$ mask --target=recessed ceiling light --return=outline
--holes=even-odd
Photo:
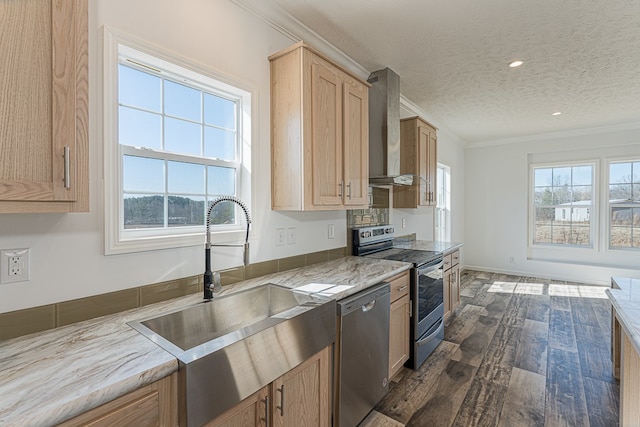
[[[551,114],[553,116],[558,116],[562,114],[563,113],[558,111]]]
[[[523,63],[523,61],[521,60],[516,60],[509,63],[509,67],[513,68],[521,66]]]

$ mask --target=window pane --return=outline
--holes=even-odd
[[[611,215],[610,220],[612,225],[617,226],[627,226],[631,224],[632,209],[627,207],[611,207]]]
[[[631,199],[631,184],[610,184],[609,199],[611,202],[615,202],[620,203]]]
[[[119,128],[119,144],[147,148],[161,150],[161,125],[162,119],[160,115],[141,111],[125,107],[119,107],[119,116],[118,120]]]
[[[609,183],[629,183],[631,179],[631,163],[610,163],[610,172]]]
[[[217,204],[212,211],[210,219],[210,224],[214,225],[231,224],[235,224],[235,209],[236,205],[232,202],[224,201]],[[211,200],[210,199],[207,205],[207,210],[210,206]]]
[[[201,122],[201,91],[179,84],[171,81],[165,80],[164,109],[165,114],[195,121]]]
[[[640,202],[640,184],[632,184],[632,198],[633,202]]]
[[[165,118],[165,150],[176,153],[190,155],[201,156],[201,127],[200,125],[172,118]]]
[[[168,198],[168,226],[171,227],[204,225],[204,204],[205,206],[204,197],[182,196],[170,195]]]
[[[536,187],[535,192],[535,205],[540,206],[549,205],[553,205],[553,198],[552,187]]]
[[[574,225],[572,229],[571,244],[587,246],[590,245],[590,227],[588,223],[585,225]]]
[[[118,84],[119,88],[119,103],[157,112],[161,112],[161,79],[148,73],[142,72],[127,66],[120,64],[119,67]]]
[[[235,160],[235,139],[236,135],[235,132],[223,130],[206,126],[205,129],[205,151],[204,155],[207,157],[222,159],[231,161]]]
[[[168,170],[168,193],[175,194],[194,194],[205,195],[205,165],[190,163],[169,161],[167,166]]]
[[[587,201],[591,202],[592,198],[591,185],[588,186],[574,186],[572,189],[572,201],[574,202]]]
[[[636,183],[640,183],[640,162],[634,162],[632,166],[632,182]]]
[[[632,241],[631,237],[632,227],[627,227],[611,226],[610,247],[618,247],[622,248],[627,247],[627,248],[632,246]]]
[[[161,195],[126,195],[124,199],[124,229],[151,228],[164,227],[164,197]]]
[[[164,193],[165,189],[164,181],[164,160],[125,155],[123,158],[123,190],[126,192],[145,192]]]
[[[552,243],[561,244],[571,244],[571,226],[567,225],[553,224],[552,231]]]
[[[571,167],[565,167],[563,168],[553,168],[553,179],[552,184],[554,187],[563,186],[571,183]]]
[[[592,182],[592,166],[577,166],[572,168],[572,185],[577,186],[575,185],[580,185],[591,186]]]
[[[571,196],[572,198],[570,187],[566,186],[559,187],[553,187],[553,201],[555,205],[563,204],[571,202]]]
[[[551,243],[552,225],[552,221],[554,220],[555,210],[554,208],[536,208],[535,215],[535,231],[534,242],[539,243]]]
[[[534,171],[534,186],[548,186],[552,185],[552,168],[535,168]]]
[[[212,125],[232,130],[235,130],[236,124],[235,110],[236,106],[235,102],[211,94],[205,93],[204,96],[204,119],[206,124]]]
[[[208,181],[207,194],[216,196],[219,195],[235,195],[235,169],[222,167],[210,166],[208,168]]]

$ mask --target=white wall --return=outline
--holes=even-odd
[[[255,262],[346,246],[346,216],[344,212],[304,213],[279,213],[270,210],[269,115],[269,55],[295,42],[226,0],[187,0],[179,2],[168,0],[92,0],[89,7],[90,101],[89,107],[90,175],[91,212],[84,214],[0,214],[0,249],[31,248],[31,281],[0,286],[0,312],[6,312],[198,274],[203,271],[203,246],[119,255],[104,256],[102,228],[102,186],[103,142],[101,138],[101,107],[102,97],[100,28],[105,25],[129,34],[249,84],[258,94],[258,110],[254,112],[253,173],[252,228],[252,262]],[[275,247],[275,227],[297,227],[297,245]],[[214,252],[214,268],[226,268],[241,264],[241,255],[223,250]],[[336,239],[327,239],[327,224],[335,224]]]
[[[592,249],[557,250],[528,248],[529,161],[544,162],[579,160],[596,160],[601,172],[598,190],[602,189],[607,159],[625,156],[640,156],[640,127],[630,126],[617,128],[596,129],[570,134],[545,135],[525,138],[519,141],[497,141],[476,146],[468,146],[465,155],[465,266],[486,270],[592,283],[607,284],[612,276],[640,277],[640,258],[637,253],[626,251],[611,251],[606,248],[606,230],[604,226],[597,229],[597,246]],[[603,209],[596,214],[605,219],[608,212]]]

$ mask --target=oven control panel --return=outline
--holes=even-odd
[[[356,246],[361,246],[382,241],[391,240],[395,237],[395,231],[393,225],[382,225],[378,226],[375,226],[353,229],[354,245]]]

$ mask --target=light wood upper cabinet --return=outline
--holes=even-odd
[[[305,44],[301,42],[270,57],[271,68],[271,144],[272,210],[338,210],[350,208],[367,207],[368,200],[368,84],[356,78]]]
[[[420,175],[420,180],[414,179],[413,186],[396,186],[393,190],[393,206],[397,208],[415,208],[419,206],[436,206],[437,202],[436,193],[437,151],[437,129],[418,117],[402,119],[400,124],[401,138],[401,149],[400,174],[407,174]]]
[[[88,75],[87,0],[0,0],[0,20],[2,24],[0,31],[0,96],[0,212],[62,212],[89,211],[88,184]]]

